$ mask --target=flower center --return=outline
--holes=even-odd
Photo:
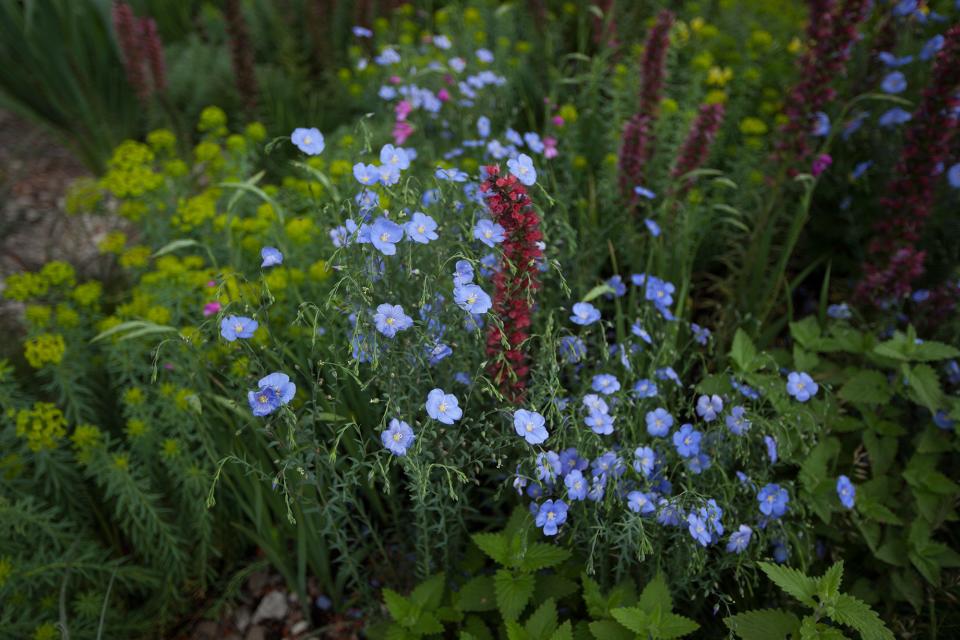
[[[392,326],[395,322],[395,320],[393,317],[389,317],[385,319],[386,324],[387,324]]]
[[[402,434],[398,432],[399,433],[394,433],[392,437],[395,443],[396,442],[400,442],[403,436]]]
[[[303,142],[305,145],[309,145],[312,143],[312,139],[309,135],[304,137]]]
[[[547,514],[547,518],[549,521],[553,521],[555,518],[555,512],[551,511],[550,510]]]
[[[527,422],[525,426],[525,430],[529,433],[533,431],[534,429],[534,424],[531,422]]]
[[[385,233],[383,233],[382,235],[381,233],[380,240],[383,242],[388,242],[389,238],[389,234]]]
[[[268,398],[266,394],[260,394],[258,397],[258,402],[261,404],[265,404],[268,402]]]
[[[418,233],[422,234],[425,232],[425,228],[423,225],[419,225],[417,228]]]
[[[447,409],[447,405],[445,402],[441,402],[438,407],[438,411],[441,413],[445,413]]]
[[[244,328],[242,324],[238,323],[234,325],[234,332],[239,333],[243,332]]]

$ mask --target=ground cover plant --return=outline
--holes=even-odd
[[[960,8],[951,2],[725,2],[715,3],[459,3],[361,7],[352,22],[336,2],[323,61],[323,102],[292,99],[262,109],[267,90],[246,56],[265,47],[249,16],[271,23],[269,3],[225,2],[239,102],[191,110],[169,102],[170,124],[116,144],[97,178],[73,184],[64,203],[71,215],[111,216],[119,223],[98,243],[105,267],[98,279],[59,260],[5,279],[3,296],[22,305],[22,332],[1,365],[0,625],[16,637],[165,637],[191,610],[216,609],[258,555],[279,571],[313,620],[359,616],[369,637],[553,638],[712,637],[951,637],[957,628],[956,421],[960,419],[957,254],[950,240],[960,188]],[[114,3],[115,40],[137,100],[162,94],[150,56],[131,68],[130,12],[145,16],[138,33],[185,30],[193,11]],[[303,55],[305,36],[295,29],[281,39],[289,56]],[[17,29],[34,38],[27,8],[9,5]],[[292,63],[269,82],[310,83]],[[208,7],[200,25],[218,25],[221,8]]]

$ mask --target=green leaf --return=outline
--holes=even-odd
[[[521,561],[520,568],[526,571],[533,572],[542,569],[556,566],[564,562],[572,556],[571,552],[564,548],[554,545],[543,543],[531,543],[527,548],[526,552]]]
[[[892,395],[886,376],[880,371],[865,369],[855,372],[840,389],[838,393],[841,399],[856,404],[879,405],[888,403]]]
[[[623,607],[619,608],[611,609],[610,613],[615,620],[628,629],[638,634],[644,635],[648,634],[653,620],[654,614],[643,610],[637,607]]]
[[[575,581],[560,575],[550,574],[542,574],[537,576],[534,597],[537,602],[541,602],[549,598],[553,598],[558,601],[571,595],[578,591],[578,586]]]
[[[681,638],[699,629],[700,625],[691,619],[672,613],[666,611],[662,616],[653,633],[653,637],[665,640],[670,640],[674,638]]]
[[[463,629],[471,635],[477,640],[494,640],[493,635],[482,618],[476,615],[471,615],[466,618]]]
[[[581,573],[581,579],[583,586],[583,598],[589,615],[593,618],[602,618],[607,616],[608,612],[607,603],[601,591],[598,583],[590,578],[586,573]]]
[[[571,622],[569,620],[562,623],[554,632],[550,637],[549,640],[574,640],[573,630]]]
[[[821,333],[819,325],[815,316],[810,316],[798,322],[794,322],[790,323],[790,330],[792,338],[804,348],[810,350],[815,350]]]
[[[384,635],[385,640],[417,640],[420,636],[405,628],[396,624],[388,626],[385,636]]]
[[[495,592],[498,608],[505,620],[516,620],[527,604],[534,590],[535,577],[529,574],[515,575],[506,569],[502,569],[497,571],[494,577]]]
[[[734,338],[731,349],[730,356],[734,363],[741,372],[751,372],[757,369],[757,349],[746,332],[741,329],[737,329]]]
[[[390,589],[384,589],[382,591],[385,604],[393,620],[403,626],[408,627],[415,623],[416,613],[412,604],[409,600],[398,593]]]
[[[412,632],[418,635],[430,635],[442,633],[444,629],[443,626],[433,613],[425,611],[421,613],[416,622],[409,628]]]
[[[802,484],[809,492],[813,493],[821,483],[828,480],[828,467],[840,451],[840,441],[834,437],[830,437],[823,440],[812,449],[801,467],[799,478]]]
[[[725,618],[723,623],[742,640],[783,640],[798,633],[800,625],[800,619],[792,613],[776,609],[750,611]]]
[[[178,239],[167,244],[151,255],[151,258],[156,258],[172,252],[182,248],[193,246],[201,246],[200,243],[192,239]]]
[[[943,395],[936,372],[931,366],[924,364],[908,367],[904,366],[910,397],[918,404],[924,406],[934,413],[941,408]]]
[[[461,587],[454,597],[456,605],[461,611],[489,611],[496,608],[496,600],[493,576],[479,576],[470,580]]]
[[[548,640],[550,635],[557,629],[559,623],[555,601],[551,598],[540,605],[528,619],[525,624],[525,628],[527,632],[532,640]]]
[[[506,632],[507,640],[531,640],[531,639],[527,631],[515,620],[507,620],[504,625]]]
[[[840,594],[837,598],[833,606],[828,608],[828,613],[832,619],[854,629],[860,633],[863,640],[894,640],[894,635],[885,625],[878,615],[865,603],[850,595]]]
[[[647,612],[652,612],[658,607],[663,611],[667,612],[672,611],[673,607],[672,598],[666,581],[662,573],[658,573],[646,586],[640,596],[640,599],[638,604],[639,608]]]
[[[614,289],[609,285],[604,283],[593,287],[584,297],[582,301],[585,302],[589,302],[605,294],[611,294],[615,293]]]
[[[793,355],[794,369],[802,371],[809,371],[814,369],[820,364],[820,358],[814,353],[805,349],[800,346],[795,344],[793,350]]]
[[[91,342],[96,342],[119,333],[125,333],[117,339],[122,341],[145,335],[160,333],[178,332],[179,330],[175,327],[144,321],[127,321],[112,327],[100,333],[91,339]]]
[[[445,584],[445,576],[442,572],[429,578],[416,587],[409,597],[412,602],[418,605],[424,610],[433,610],[440,606],[443,597]]]
[[[472,541],[487,555],[497,563],[503,565],[508,565],[510,557],[508,540],[504,534],[492,533],[478,533],[471,536]]]
[[[912,360],[923,361],[936,361],[960,357],[960,350],[950,345],[934,341],[925,341],[915,346],[912,356]]]
[[[832,565],[818,580],[818,592],[819,598],[823,601],[832,601],[839,593],[839,588],[842,580],[843,572],[843,561],[841,560]]]
[[[609,620],[602,620],[589,623],[590,631],[597,640],[634,640],[635,634],[625,628],[616,622]]]
[[[813,578],[807,576],[797,570],[765,562],[760,562],[759,566],[770,579],[785,592],[811,608],[817,606],[814,597],[817,592],[817,581]]]

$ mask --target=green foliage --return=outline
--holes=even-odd
[[[760,567],[770,580],[786,593],[813,610],[801,619],[789,611],[774,609],[750,611],[725,618],[723,623],[742,640],[770,640],[820,638],[825,639],[846,637],[836,627],[825,624],[822,620],[827,619],[854,629],[863,640],[892,640],[894,636],[879,617],[868,605],[854,597],[840,592],[843,569],[843,562],[837,562],[821,578],[812,578],[797,570],[761,562]]]

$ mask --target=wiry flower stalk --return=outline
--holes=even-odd
[[[778,160],[788,163],[790,175],[798,173],[797,167],[805,164],[811,153],[808,142],[815,113],[824,109],[835,97],[835,91],[831,85],[836,78],[843,75],[853,45],[856,40],[858,27],[867,15],[868,0],[809,0],[810,14],[807,30],[807,48],[799,62],[799,80],[789,92],[786,102],[786,113],[788,120],[781,130],[776,153]]]
[[[642,182],[643,172],[654,152],[654,142],[652,131],[658,113],[666,72],[666,56],[669,45],[669,33],[674,21],[674,14],[664,9],[658,16],[648,35],[641,63],[641,86],[639,96],[637,113],[629,119],[625,127],[619,161],[619,183],[623,199],[633,202],[636,197],[632,189]]]
[[[494,221],[506,230],[501,264],[493,277],[495,289],[492,313],[499,319],[499,325],[491,322],[487,338],[487,354],[490,359],[489,372],[505,397],[515,403],[521,402],[524,396],[529,368],[529,357],[526,344],[528,339],[535,294],[540,287],[538,263],[543,257],[540,241],[542,237],[539,225],[539,217],[531,203],[525,187],[512,175],[501,176],[499,166],[486,167],[488,178],[480,185]]]
[[[112,19],[122,54],[128,82],[135,92],[141,103],[145,103],[149,97],[151,91],[145,75],[144,66],[145,60],[141,37],[141,30],[130,5],[125,2],[114,2],[112,9]]]
[[[864,276],[857,289],[858,298],[879,305],[883,300],[901,298],[910,294],[914,281],[924,274],[925,253],[916,247],[930,213],[933,202],[937,167],[948,157],[951,141],[957,130],[957,109],[960,105],[960,25],[955,25],[945,36],[945,42],[935,61],[931,80],[912,116],[898,164],[886,195],[881,201],[882,208],[890,214],[875,224],[875,235],[868,249],[868,258],[863,268]]]
[[[722,123],[726,111],[722,104],[706,104],[700,106],[697,117],[693,122],[671,173],[672,178],[678,179],[703,166],[709,157],[712,145]],[[688,178],[676,189],[681,193],[685,192],[692,186],[693,180]]]
[[[239,0],[226,0],[225,9],[225,15],[229,37],[232,62],[238,91],[248,112],[253,112],[256,108],[258,92],[254,70],[253,47],[249,37]]]

